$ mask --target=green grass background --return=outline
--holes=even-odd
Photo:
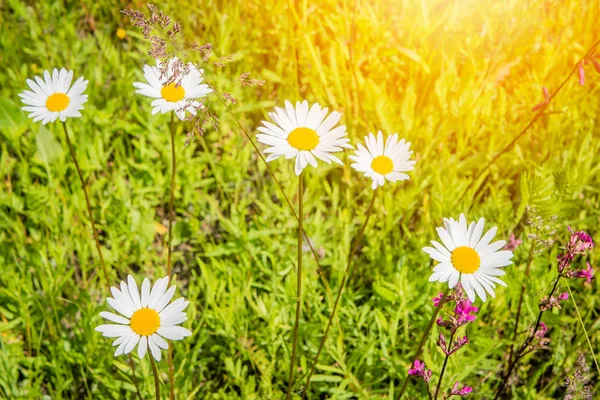
[[[357,273],[350,282],[312,385],[312,398],[394,398],[433,308],[430,299],[445,286],[427,282],[432,263],[420,249],[432,238],[443,217],[458,217],[460,211],[498,226],[500,238],[515,232],[526,242],[516,252],[514,266],[506,268],[508,288],[498,288],[497,297],[480,306],[477,322],[467,328],[471,343],[450,359],[444,386],[458,380],[475,388],[469,398],[490,399],[499,383],[500,364],[508,348],[530,240],[523,226],[525,205],[536,206],[544,216],[558,215],[556,239],[565,241],[567,224],[599,236],[600,77],[589,66],[584,87],[573,77],[550,107],[557,113],[543,118],[491,168],[481,190],[475,191],[474,175],[529,122],[532,106],[542,101],[541,86],[554,90],[598,36],[599,2],[555,1],[339,0],[335,1],[175,0],[160,3],[161,9],[183,24],[186,43],[213,43],[217,56],[233,54],[235,60],[222,69],[206,69],[213,83],[239,100],[232,110],[252,134],[267,112],[287,99],[316,101],[340,112],[354,144],[370,131],[396,132],[413,143],[417,164],[409,182],[383,187],[356,259]],[[164,275],[166,258],[164,230],[170,179],[168,115],[151,116],[150,100],[135,94],[132,82],[142,80],[141,66],[153,62],[147,55],[148,45],[119,11],[127,6],[146,10],[142,1],[0,0],[0,351],[0,397],[15,399],[133,399],[132,374],[124,357],[113,358],[110,341],[93,330],[107,306],[81,189],[59,123],[40,126],[27,119],[16,94],[26,89],[25,79],[62,65],[90,81],[83,118],[68,121],[78,157],[87,179],[104,253],[115,284],[128,273],[153,279]],[[213,98],[209,106],[220,118],[220,127],[184,149],[186,123],[178,123],[178,161],[174,264],[179,294],[190,299],[187,326],[194,336],[173,346],[179,399],[278,399],[285,391],[295,306],[296,224],[273,181],[234,121]],[[304,228],[322,254],[323,281],[309,252],[305,253],[305,289],[298,377],[309,368],[331,308],[351,244],[361,224],[371,195],[370,182],[350,169],[346,153],[344,167],[324,165],[307,169]],[[579,352],[591,356],[571,302],[543,317],[550,330],[551,348],[533,353],[521,365],[510,396],[520,399],[560,398]],[[527,286],[521,332],[534,322],[539,299],[551,289],[558,245],[536,257]],[[600,351],[598,284],[571,283],[595,352]],[[297,184],[291,163],[279,159],[271,164],[293,202],[297,202]],[[423,357],[437,377],[443,358],[434,328]],[[148,360],[136,363],[143,399],[152,397],[152,377]],[[236,78],[246,70],[267,83],[261,88],[242,88]],[[422,383],[410,386],[410,398],[426,397]],[[128,31],[123,41],[114,34],[120,26]],[[165,384],[167,363],[158,363]],[[592,384],[600,390],[597,373]]]

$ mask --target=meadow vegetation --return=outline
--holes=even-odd
[[[342,113],[352,145],[371,132],[397,133],[411,142],[417,164],[408,181],[380,187],[369,223],[354,258],[355,267],[311,383],[310,398],[357,399],[394,399],[411,365],[416,347],[435,308],[431,300],[447,286],[426,281],[434,264],[421,249],[434,239],[444,217],[486,218],[486,227],[497,225],[499,239],[513,234],[522,241],[495,298],[477,302],[477,319],[467,327],[470,344],[449,360],[444,379],[446,392],[455,381],[473,387],[472,399],[493,399],[506,367],[521,287],[525,284],[517,347],[536,322],[539,300],[548,294],[556,278],[556,257],[570,237],[567,226],[600,238],[600,76],[587,64],[583,86],[574,73],[544,112],[511,148],[505,148],[533,119],[532,107],[543,101],[542,87],[553,93],[599,38],[600,3],[595,1],[359,0],[295,1],[224,0],[169,0],[160,3],[160,9],[182,24],[186,43],[212,44],[215,56],[233,56],[224,66],[206,69],[207,79],[237,100],[227,105],[252,138],[272,107],[303,98]],[[137,378],[143,399],[154,396],[150,362],[137,359],[134,379],[126,356],[114,358],[110,342],[93,329],[102,322],[106,294],[81,187],[59,122],[40,126],[28,119],[17,94],[26,89],[25,79],[63,65],[89,80],[83,117],[69,121],[70,135],[87,182],[104,257],[114,285],[129,274],[154,280],[165,275],[171,159],[169,115],[151,115],[150,100],[134,93],[133,82],[142,81],[142,65],[155,63],[148,55],[149,44],[120,10],[133,8],[148,12],[143,0],[46,1],[0,0],[0,295],[0,397],[12,399],[135,399]],[[177,399],[280,399],[285,395],[295,314],[297,222],[267,170],[225,106],[210,95],[205,103],[219,121],[185,144],[190,122],[176,122],[177,177],[172,267],[179,294],[189,300],[187,328],[194,334],[173,346]],[[339,287],[348,258],[372,196],[371,181],[350,168],[348,151],[339,154],[345,166],[321,164],[305,173],[304,228],[320,258],[320,269],[305,245],[303,312],[300,326],[296,398],[300,396]],[[567,395],[565,380],[588,365],[592,391],[600,392],[600,377],[585,335],[596,354],[600,351],[600,303],[597,279],[559,282],[560,292],[572,291],[569,300],[544,314],[550,340],[545,347],[527,355],[514,370],[506,399],[555,399]],[[282,159],[269,164],[293,204],[297,204],[297,182],[292,163]],[[445,356],[435,344],[439,334],[434,326],[421,359],[437,374]],[[425,386],[415,379],[408,384],[407,398],[427,398]],[[242,86],[239,77],[246,72],[266,83],[255,87]],[[548,240],[532,258],[529,277],[525,273],[530,251],[540,239]],[[167,396],[167,363],[158,363]],[[600,260],[597,250],[588,257],[592,267]],[[530,209],[543,222],[533,226]]]

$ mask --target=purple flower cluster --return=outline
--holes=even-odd
[[[432,371],[430,369],[426,369],[426,367],[425,362],[419,361],[421,360],[416,359],[414,362],[413,368],[409,369],[408,371],[408,375],[411,375],[422,379],[427,383],[429,383],[429,381],[432,375]]]
[[[454,292],[448,296],[446,300],[455,302],[454,314],[448,316],[448,320],[444,320],[444,318],[440,316],[436,322],[438,326],[448,328],[454,335],[458,328],[476,320],[476,316],[474,314],[479,311],[478,307],[474,307],[469,299],[465,297],[463,289],[462,288],[459,283],[456,287]],[[433,299],[434,304],[439,304],[441,300],[439,296]]]
[[[593,271],[588,261],[587,266],[586,270],[575,271],[571,270],[573,261],[576,255],[584,255],[586,252],[594,247],[594,242],[590,235],[583,231],[573,231],[570,226],[568,229],[571,234],[569,241],[565,247],[565,252],[561,253],[557,258],[558,264],[558,271],[566,277],[573,278],[584,278],[589,283],[593,277]]]
[[[447,399],[453,396],[465,396],[473,391],[473,388],[468,386],[463,386],[463,387],[459,389],[460,383],[456,381],[452,388],[450,393],[446,396],[445,395],[444,399]]]

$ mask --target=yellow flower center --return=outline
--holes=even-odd
[[[161,92],[161,96],[166,100],[170,102],[177,102],[183,99],[185,94],[185,91],[182,86],[178,86],[174,83],[170,83],[162,87]]]
[[[479,254],[473,249],[469,247],[464,246],[456,248],[452,253],[451,256],[451,261],[455,269],[462,273],[468,274],[472,274],[476,272],[480,267],[481,261]]]
[[[302,127],[294,129],[289,135],[287,139],[290,145],[295,148],[299,150],[312,150],[316,148],[319,143],[319,137],[316,131],[310,128]]]
[[[160,316],[155,310],[147,308],[141,308],[135,312],[132,316],[130,320],[130,325],[133,331],[138,334],[144,336],[149,336],[155,333],[159,329],[160,325]]]
[[[375,172],[376,172],[382,175],[385,175],[393,171],[393,163],[391,159],[389,157],[385,156],[379,156],[375,158],[374,158],[371,164],[371,166]]]
[[[65,110],[68,106],[70,102],[70,98],[66,94],[60,93],[54,93],[48,97],[46,103],[46,107],[52,112],[59,112]]]

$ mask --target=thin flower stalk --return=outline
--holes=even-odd
[[[97,251],[99,257],[105,280],[105,289],[109,292],[109,278],[108,273],[102,253],[94,218],[85,181],[82,174],[74,149],[71,142],[65,120],[62,124],[65,136],[70,152],[72,159],[77,171],[85,198],[89,218]]]
[[[142,400],[137,378],[135,372],[135,364],[133,359],[130,352],[130,354],[128,354],[128,361],[131,368],[132,376],[132,380],[136,389],[136,394],[139,400]]]
[[[354,270],[350,270],[354,256],[360,244],[372,213],[377,191],[375,189],[367,210],[365,220],[358,234],[354,245],[349,255],[343,277],[335,299],[334,305],[329,317],[324,334],[320,342],[318,350],[313,360],[311,368],[306,380],[306,387],[303,394],[303,398],[306,398],[308,392],[310,387],[310,381],[315,369],[325,344],[338,306],[344,289]]]
[[[535,245],[532,242],[531,248],[529,252],[527,263],[524,276],[524,281],[521,287],[521,289],[517,308],[514,326],[512,337],[512,342],[510,346],[507,367],[512,360],[513,355],[514,351],[514,343],[517,336],[521,313],[523,303],[526,290],[526,282],[530,275],[531,266],[532,264]]]
[[[298,213],[299,217],[298,230],[298,251],[297,274],[296,310],[295,321],[292,342],[292,351],[290,363],[290,367],[286,397],[287,400],[291,399],[290,398],[294,382],[298,334],[300,320],[302,301],[302,253],[303,231],[303,173],[301,173],[298,178]]]
[[[167,263],[167,276],[170,282],[172,271],[172,227],[175,219],[174,204],[174,198],[176,179],[176,167],[175,134],[174,117],[175,119],[175,110],[171,111],[170,128],[171,155],[172,165],[172,169],[170,189],[168,225],[168,239],[167,244],[168,248]],[[169,380],[169,387],[170,399],[174,400],[175,396],[174,391],[175,386],[174,377],[173,351],[171,345],[169,345],[167,357],[168,362]]]
[[[413,365],[418,359],[422,353],[426,340],[428,337],[431,330],[437,319],[439,313],[443,305],[447,300],[450,290],[451,289],[447,288],[440,298],[439,302],[435,305],[434,312],[426,328],[423,332],[418,346],[413,359]],[[399,393],[397,400],[400,400],[405,392],[408,385],[410,374],[407,374]]]
[[[150,361],[153,373],[154,380],[155,386],[155,394],[156,400],[161,400],[160,391],[160,384],[157,366],[156,367],[156,363],[152,357],[150,357]]]
[[[578,307],[573,295],[571,288],[567,280],[566,285],[576,312],[579,321],[584,333],[587,342],[594,361],[595,367],[600,375],[600,367],[597,360],[595,353],[585,326]]]

